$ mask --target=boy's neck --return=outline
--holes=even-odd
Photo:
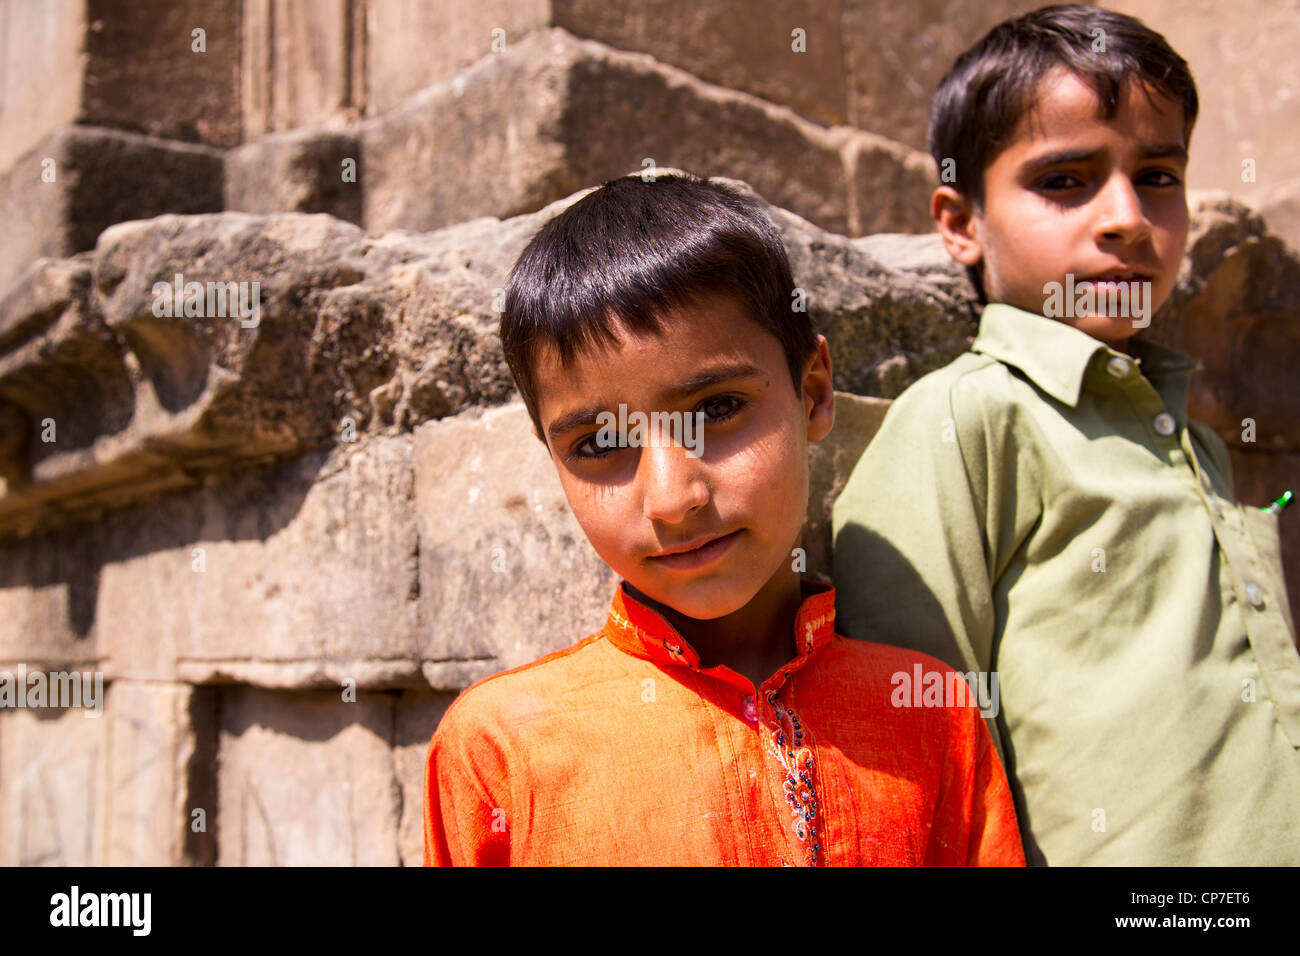
[[[701,668],[725,665],[751,681],[757,689],[769,677],[797,655],[794,628],[796,617],[804,599],[799,574],[784,565],[745,606],[726,616],[710,620],[692,618],[647,597],[628,584],[628,588],[636,599],[659,612],[699,653]]]

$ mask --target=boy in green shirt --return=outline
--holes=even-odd
[[[1189,229],[1183,178],[1198,99],[1186,64],[1161,37],[1133,18],[1091,6],[1048,7],[996,27],[956,62],[935,93],[929,147],[944,175],[930,208],[950,255],[965,265],[986,304],[971,351],[919,381],[894,404],[833,509],[837,619],[849,635],[933,654],[1001,693],[985,711],[1012,784],[1028,862],[1057,864],[1300,864],[1300,665],[1280,564],[1276,515],[1234,502],[1227,448],[1209,428],[1186,418],[1187,385],[1196,360],[1135,337],[1173,289]]]

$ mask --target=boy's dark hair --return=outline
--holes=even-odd
[[[499,332],[507,362],[539,436],[546,441],[539,415],[534,366],[540,346],[551,344],[566,367],[576,354],[601,344],[616,344],[615,318],[634,333],[661,332],[664,314],[714,294],[728,295],[781,343],[797,393],[801,387],[802,364],[817,346],[807,312],[793,310],[794,284],[783,240],[761,202],[724,185],[685,174],[658,173],[652,182],[633,175],[611,180],[567,208],[540,228],[513,266],[505,288],[505,305]]]
[[[1009,144],[1022,118],[1031,111],[1040,81],[1053,68],[1064,67],[1090,85],[1098,96],[1107,121],[1115,116],[1124,83],[1133,78],[1183,106],[1185,145],[1190,146],[1190,137],[1198,112],[1198,96],[1188,65],[1161,36],[1134,17],[1089,5],[1059,5],[1044,7],[995,26],[969,50],[959,56],[939,84],[932,102],[928,128],[928,149],[943,174],[945,160],[953,160],[955,180],[949,183],[979,210],[984,205],[984,171]],[[977,272],[968,269],[982,294]]]

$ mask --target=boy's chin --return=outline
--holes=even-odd
[[[1099,315],[1062,320],[1094,338],[1111,345],[1126,343],[1145,327],[1149,322],[1129,317],[1118,318]]]
[[[761,583],[727,577],[710,577],[709,579],[672,582],[661,580],[640,582],[629,578],[629,583],[637,590],[661,604],[683,615],[699,620],[713,620],[731,614],[747,605],[761,588]]]

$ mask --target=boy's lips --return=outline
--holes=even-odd
[[[676,569],[687,569],[709,563],[727,551],[743,529],[719,535],[703,535],[679,545],[672,546],[657,554],[652,555],[648,558],[658,565]]]
[[[1083,277],[1079,281],[1094,282],[1117,282],[1140,281],[1153,281],[1153,274],[1142,270],[1126,269],[1111,269],[1094,275]]]

